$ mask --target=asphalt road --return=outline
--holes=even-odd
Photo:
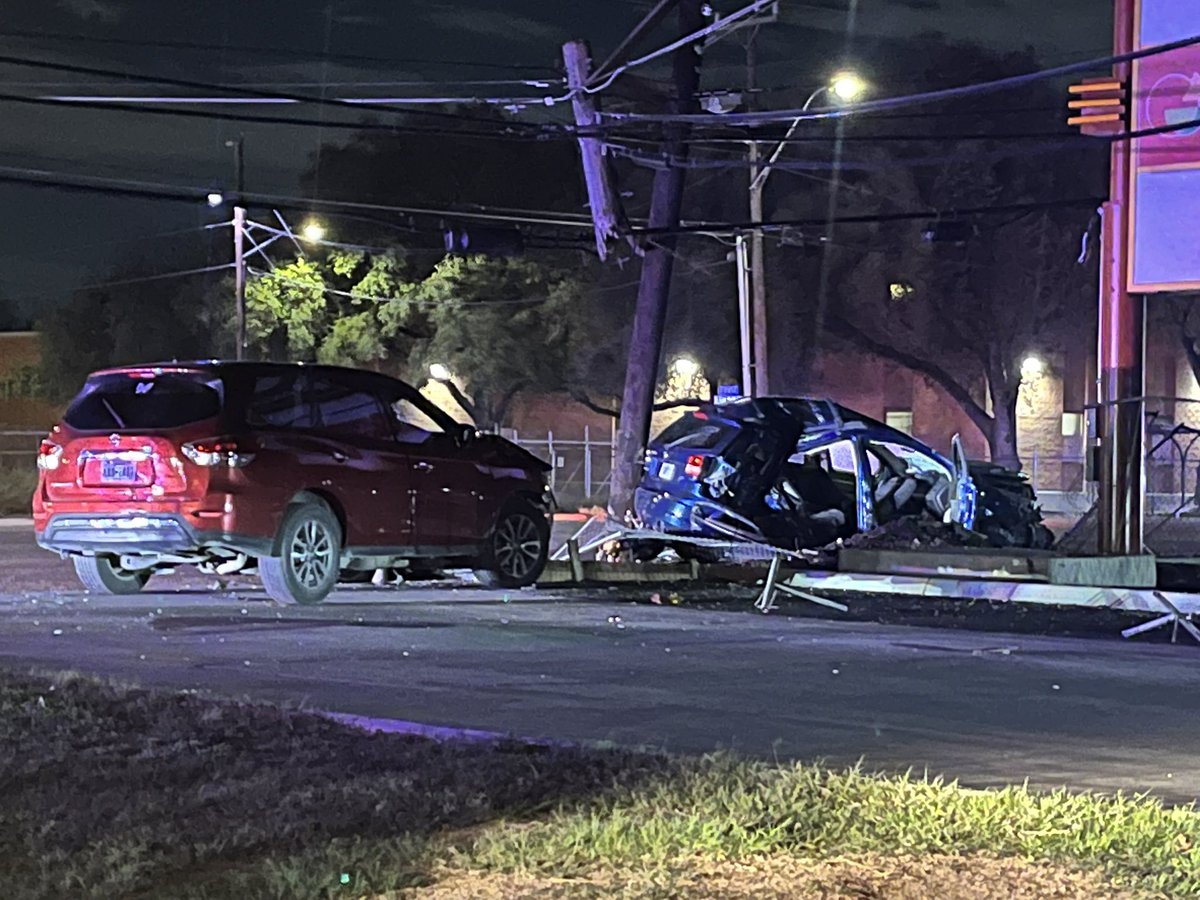
[[[586,595],[546,592],[493,592],[461,587],[343,590],[319,608],[275,607],[249,579],[220,592],[200,575],[155,578],[145,594],[124,598],[88,596],[75,585],[69,565],[37,550],[26,530],[0,529],[0,666],[77,670],[160,687],[207,690],[365,716],[568,741],[608,741],[696,753],[727,746],[751,754],[851,764],[861,759],[871,768],[927,770],[979,786],[1029,782],[1038,786],[1154,792],[1168,800],[1189,802],[1200,795],[1200,772],[1193,753],[1200,744],[1200,647],[934,629],[633,603],[605,590]]]

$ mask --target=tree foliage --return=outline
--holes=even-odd
[[[789,329],[793,344],[804,349],[785,364],[785,380],[806,383],[817,348],[833,352],[846,343],[903,366],[943,388],[983,432],[995,460],[1018,466],[1015,414],[1022,359],[1032,351],[1053,349],[1064,339],[1087,341],[1091,320],[1087,313],[1094,291],[1095,267],[1077,265],[1080,242],[1095,211],[1089,204],[1057,203],[1101,193],[1103,152],[1069,154],[1012,137],[1011,131],[1028,129],[1035,116],[1021,118],[980,115],[969,101],[939,109],[942,119],[904,125],[914,139],[846,145],[840,168],[781,199],[776,214],[817,217],[834,208],[838,216],[878,216],[880,221],[819,227],[784,236],[805,249],[776,254],[776,286],[795,297]],[[993,57],[976,47],[928,39],[928,72],[920,87],[939,87],[947,77],[962,83],[975,71],[992,77],[1037,67],[1030,56]],[[1039,85],[1005,98],[1019,109],[1051,106],[1054,97]],[[959,216],[954,210],[1027,205],[1028,211]],[[844,127],[846,137],[868,137],[881,126],[869,122]],[[929,218],[906,218],[913,210],[930,210]]]
[[[271,358],[290,358],[373,367],[421,383],[434,362],[449,368],[463,388],[469,413],[482,428],[502,424],[514,398],[523,390],[561,391],[571,378],[574,350],[588,341],[589,321],[581,282],[567,269],[530,260],[473,256],[446,256],[427,271],[416,271],[400,253],[372,254],[335,250],[323,255],[299,257],[255,278],[247,290],[248,333],[255,351]]]

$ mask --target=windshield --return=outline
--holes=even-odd
[[[222,387],[220,379],[197,372],[158,373],[146,371],[108,374],[90,378],[81,392],[67,409],[63,420],[71,427],[82,430],[102,430],[111,431],[168,429],[217,417],[222,407]]]

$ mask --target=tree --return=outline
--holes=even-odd
[[[805,249],[775,254],[774,283],[793,300],[786,342],[799,348],[787,372],[794,383],[806,383],[816,354],[849,344],[906,367],[943,388],[983,432],[995,461],[1019,467],[1015,423],[1021,361],[1030,350],[1052,347],[1064,335],[1086,340],[1096,268],[1076,265],[1080,241],[1095,210],[1084,204],[1054,206],[1054,200],[1098,196],[1102,190],[1103,148],[1067,154],[1052,145],[1038,145],[1021,133],[1041,124],[1034,113],[1024,112],[1021,118],[980,114],[972,98],[938,107],[938,115],[904,124],[906,138],[896,140],[896,124],[870,120],[844,126],[845,138],[872,138],[882,128],[893,133],[886,141],[845,142],[840,165],[823,177],[804,173],[803,188],[778,198],[777,217],[819,218],[832,208],[839,217],[879,216],[879,221],[799,229],[782,236]],[[908,89],[935,88],[1037,68],[1029,54],[998,58],[978,48],[927,36],[924,40],[928,72]],[[1005,97],[1005,104],[1021,111],[1052,107],[1058,97],[1035,85]],[[948,211],[1024,205],[1030,211],[963,216]],[[931,210],[929,219],[905,218],[913,210]],[[1046,128],[1063,127],[1051,116]]]
[[[424,381],[431,365],[437,362],[455,375],[464,409],[480,428],[489,429],[504,423],[516,395],[525,390],[563,390],[571,376],[571,348],[585,343],[589,320],[579,281],[566,268],[526,260],[475,256],[446,256],[426,272],[416,270],[401,253],[334,250],[326,254],[300,257],[251,280],[247,290],[247,329],[254,349],[272,358],[290,358],[370,366],[417,382]]]
[[[63,399],[73,396],[88,373],[105,367],[161,360],[202,358],[231,355],[234,343],[232,331],[233,286],[227,282],[191,280],[166,285],[158,281],[124,284],[78,292],[63,304],[51,310],[37,324],[42,344],[41,383],[49,397]],[[108,280],[119,281],[145,276],[146,270],[140,262],[114,268]]]
[[[1087,321],[1089,273],[1074,264],[1076,234],[1064,223],[1043,212],[995,227],[954,250],[929,249],[914,271],[911,254],[903,282],[885,261],[871,260],[860,263],[841,287],[851,302],[833,307],[828,318],[829,329],[855,346],[906,367],[944,389],[986,437],[993,460],[1013,468],[1021,468],[1016,438],[1016,408],[1022,380],[1021,361],[1032,351],[1054,347],[1067,330]]]

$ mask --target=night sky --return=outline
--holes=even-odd
[[[35,4],[10,4],[0,31],[0,54],[230,84],[271,84],[300,93],[337,95],[465,94],[481,88],[439,85],[435,88],[369,87],[362,82],[514,78],[551,75],[563,40],[589,38],[597,57],[604,57],[652,5],[651,0],[343,0],[331,3],[314,0],[213,0],[192,4],[139,0],[57,0]],[[103,111],[6,105],[0,139],[0,165],[218,188],[231,186],[234,165],[224,140],[245,134],[248,190],[298,195],[298,176],[321,141],[347,134],[316,129],[194,121]],[[114,198],[0,184],[0,202],[5,210],[0,293],[32,317],[80,284],[105,280],[113,265],[143,257],[164,271],[173,268],[172,259],[206,250],[213,262],[225,262],[229,249],[198,233],[140,243],[132,239],[216,221],[223,217],[201,205]],[[904,39],[930,30],[1004,50],[1032,46],[1047,65],[1106,54],[1111,32],[1109,4],[1095,0],[859,0],[850,55],[869,71],[874,53],[903,58]],[[780,86],[817,78],[828,61],[811,58],[814,47],[840,46],[847,24],[847,0],[783,1],[783,21],[764,29],[759,40],[760,82]],[[25,94],[177,94],[181,91],[4,65],[5,92]],[[705,58],[704,88],[737,87],[742,80],[741,47],[726,39]],[[12,30],[133,41],[187,41],[226,49],[189,50],[15,37]],[[649,50],[673,38],[674,19],[640,46]],[[326,54],[372,56],[396,61],[392,64],[322,59]],[[285,107],[237,107],[238,112],[286,114]],[[538,95],[538,90],[509,85],[485,90]],[[745,4],[721,0],[714,5],[727,14]],[[296,113],[318,119],[322,110],[313,106]],[[664,71],[649,65],[640,73],[652,77]],[[263,48],[278,52],[241,52],[238,47]]]

